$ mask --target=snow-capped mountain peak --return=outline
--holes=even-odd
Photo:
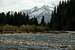
[[[46,23],[50,22],[51,16],[52,11],[53,11],[51,7],[47,5],[48,6],[45,5],[40,8],[36,7],[35,7],[31,9],[27,10],[24,10],[20,12],[26,13],[31,17],[29,18],[33,18],[35,16],[40,24],[42,17],[43,16],[44,16],[44,20]]]

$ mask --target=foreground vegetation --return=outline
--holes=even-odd
[[[30,33],[30,32],[34,33],[39,32],[44,32],[42,33],[46,32],[49,32],[50,29],[49,28],[45,26],[41,26],[29,25],[24,25],[18,26],[8,25],[9,24],[0,26],[0,33]]]

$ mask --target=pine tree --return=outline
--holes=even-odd
[[[44,27],[45,23],[44,20],[44,16],[42,16],[41,22],[41,26],[42,24]]]
[[[34,19],[33,23],[34,25],[38,25],[37,17],[36,19],[35,17],[34,17],[33,21]]]

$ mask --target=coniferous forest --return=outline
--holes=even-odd
[[[36,19],[34,15],[34,17],[30,19],[30,17],[27,13],[27,15],[24,13],[20,12],[16,12],[13,14],[10,13],[10,11],[6,13],[4,12],[0,13],[0,25],[6,25],[4,24],[13,25],[19,26],[22,25],[40,25],[44,26],[48,24],[46,22],[45,24],[44,17],[43,15],[40,23],[38,23],[37,17]]]
[[[10,13],[10,11],[5,14],[4,12],[0,13],[0,25],[5,25],[6,24],[19,26],[24,24],[25,25],[30,25],[35,24],[33,25],[38,25],[38,22],[36,18],[35,17],[31,19],[29,19],[29,15],[25,15],[25,13],[17,12],[16,12],[13,14]]]
[[[75,0],[69,0],[66,2],[60,2],[58,6],[54,8],[54,11],[52,13],[52,18],[50,23],[50,27],[54,30],[66,30],[64,31],[69,30],[74,31],[75,29]]]

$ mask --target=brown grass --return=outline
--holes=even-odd
[[[50,29],[46,26],[41,26],[29,25],[24,25],[18,26],[6,25],[2,25],[4,26],[0,26],[0,33],[26,33],[35,32],[33,33],[40,32],[48,32],[49,30]]]

